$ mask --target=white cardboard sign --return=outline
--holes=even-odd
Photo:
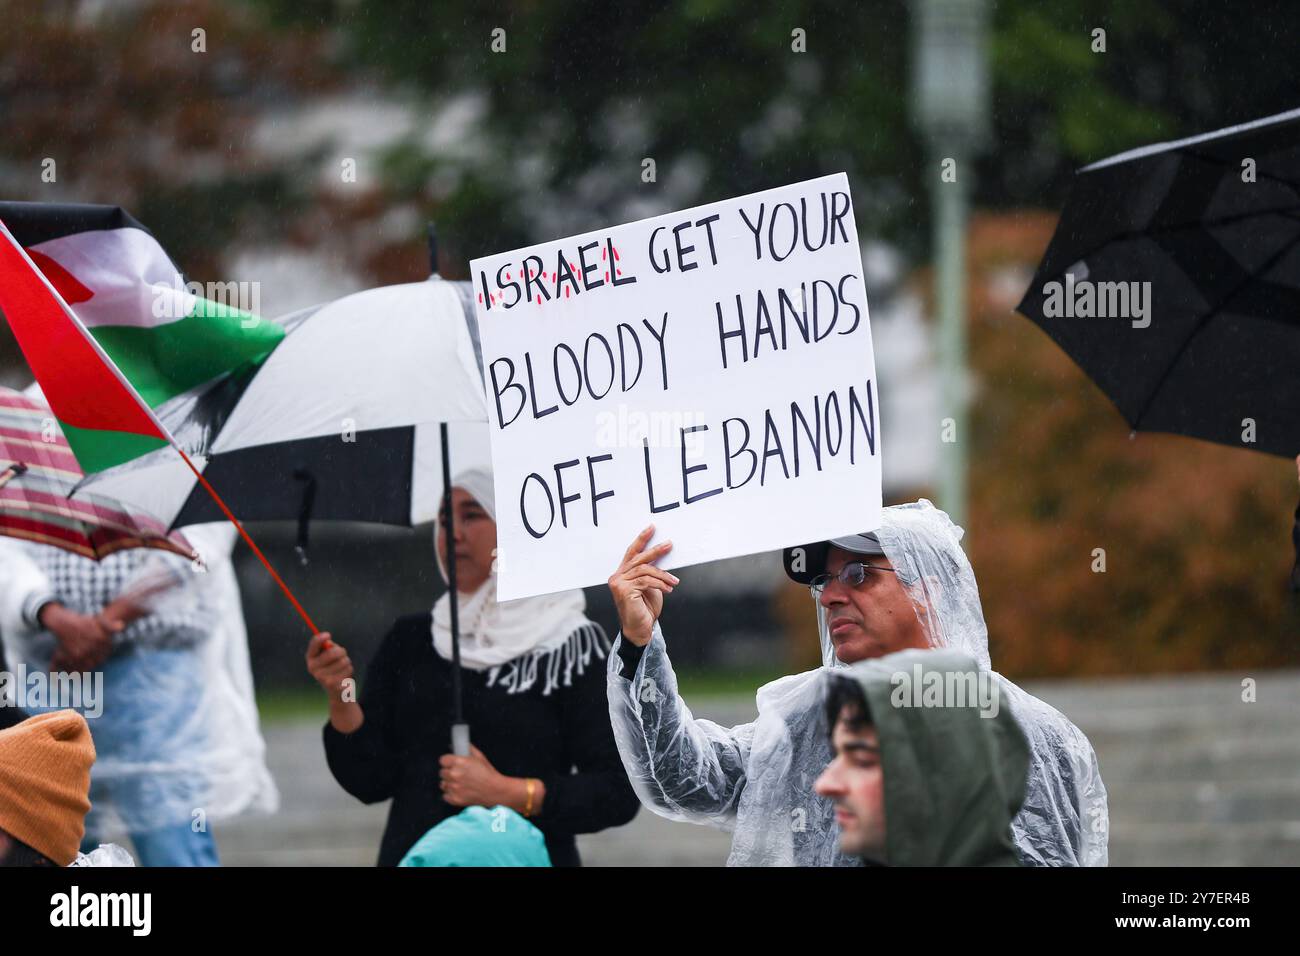
[[[602,583],[613,573],[632,538],[650,522],[657,527],[652,543],[671,538],[674,548],[660,566],[670,568],[785,547],[878,527],[881,503],[879,406],[865,286],[847,177],[842,173],[475,260],[471,263],[483,354],[498,528],[498,598],[508,600]]]

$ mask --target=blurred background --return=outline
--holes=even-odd
[[[594,2],[362,0],[49,0],[0,0],[0,198],[120,204],[151,229],[193,281],[257,281],[267,317],[376,285],[419,280],[430,272],[425,223],[437,223],[441,275],[466,279],[471,257],[844,170],[850,179],[862,246],[880,386],[887,503],[928,496],[959,514],[982,593],[994,667],[1059,707],[1093,738],[1112,797],[1112,863],[1300,862],[1300,676],[1296,668],[1300,610],[1287,590],[1297,469],[1284,459],[1129,428],[1104,396],[1038,328],[1014,311],[1049,240],[1075,168],[1125,149],[1217,128],[1298,107],[1293,65],[1300,7],[1282,0],[1238,6],[1203,0],[1162,7],[1118,0],[755,4],[718,0],[620,6]],[[219,836],[226,862],[372,862],[383,809],[356,806],[327,776],[317,734],[325,705],[303,668],[304,630],[273,584],[242,546],[238,557],[263,720],[285,806],[278,821],[249,821]],[[692,567],[663,615],[688,700],[716,719],[748,720],[757,683],[819,662],[811,597],[784,579],[776,554]],[[431,606],[439,587],[429,532],[316,523],[309,565],[296,562],[289,526],[253,529],[301,601],[364,662],[395,616]],[[632,826],[584,842],[588,862],[721,863],[728,839],[642,815]],[[20,387],[31,379],[7,329],[0,330],[0,380]],[[607,593],[591,590],[591,616],[616,630]],[[944,159],[955,159],[959,190],[935,189]],[[957,420],[957,441],[940,438],[947,417]],[[1242,701],[1245,679],[1256,681],[1256,700]]]

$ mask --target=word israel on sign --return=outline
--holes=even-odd
[[[673,539],[667,569],[877,528],[881,503],[880,408],[861,259],[847,176],[839,174],[475,260],[471,264],[482,343],[498,523],[498,597],[509,600],[605,582],[634,536],[648,524],[656,525],[655,540]]]

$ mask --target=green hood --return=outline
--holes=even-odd
[[[1004,696],[998,696],[996,717],[983,717],[979,695],[967,695],[966,706],[914,706],[913,686],[932,689],[949,674],[974,689],[971,675],[1000,688],[997,676],[979,670],[973,658],[954,650],[907,650],[853,665],[846,673],[861,685],[879,740],[884,781],[887,864],[897,866],[936,866],[1019,865],[1009,824],[1023,803],[1029,762],[1029,748]]]

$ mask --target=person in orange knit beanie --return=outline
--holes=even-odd
[[[74,710],[60,710],[31,718],[0,732],[0,866],[26,865],[67,866],[76,860],[84,832],[84,819],[91,806],[88,798],[91,766],[97,755],[86,720]]]

